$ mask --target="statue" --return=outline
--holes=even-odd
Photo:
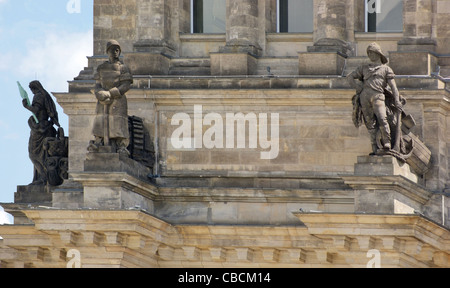
[[[400,95],[396,85],[394,72],[387,64],[388,60],[377,43],[373,43],[368,46],[367,51],[370,63],[359,66],[356,70],[349,74],[347,78],[351,86],[357,90],[352,100],[353,106],[353,120],[354,124],[357,128],[364,123],[369,133],[372,150],[371,155],[390,155],[395,157],[400,161],[408,163],[418,175],[423,175],[431,168],[431,153],[427,147],[410,131],[416,124],[412,116],[405,113],[403,108],[406,104],[406,100]]]
[[[95,140],[91,141],[88,147],[88,152],[98,152],[101,146],[111,146],[113,151],[130,157],[128,149],[130,139],[128,124],[128,112],[127,99],[125,93],[129,90],[133,80],[132,75],[127,66],[120,62],[121,46],[117,41],[112,40],[107,43],[106,51],[110,59],[99,66],[95,75],[96,83],[96,88],[92,91],[97,99],[96,114],[93,130],[92,129]]]
[[[33,81],[28,85],[34,96],[31,104],[26,96],[22,101],[23,106],[33,114],[28,121],[29,126],[31,130],[29,140],[28,151],[29,149],[29,156],[34,166],[34,175],[32,185],[44,185],[49,184],[55,186],[61,185],[67,177],[68,161],[67,163],[68,151],[68,139],[64,136],[64,132],[59,122],[58,115],[55,104],[49,93],[43,87],[39,81]],[[58,126],[58,130],[54,129],[54,125]]]
[[[356,90],[355,109],[360,109],[360,112],[356,112],[355,125],[359,126],[363,120],[369,133],[372,147],[372,154],[377,154],[379,148],[377,142],[377,134],[381,132],[381,148],[387,151],[393,149],[398,152],[396,134],[397,130],[391,131],[387,113],[387,105],[397,115],[402,112],[403,105],[400,101],[400,96],[394,79],[395,75],[391,68],[385,64],[389,62],[378,44],[372,42],[367,49],[367,53],[371,63],[360,66],[354,71],[347,76],[350,83]],[[389,88],[392,92],[387,94]],[[391,142],[394,136],[394,143]],[[389,101],[393,105],[388,105]]]

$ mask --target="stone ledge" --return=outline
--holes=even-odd
[[[351,89],[345,76],[344,77],[336,75],[304,75],[300,76],[254,75],[218,76],[194,76],[178,75],[160,76],[134,75],[134,80],[133,89],[140,89],[159,90],[182,89],[224,89],[228,90],[233,89],[333,89]],[[405,75],[396,77],[397,85],[399,89],[416,89],[443,90],[445,87],[445,82],[441,79],[431,76]],[[95,86],[95,81],[87,80],[80,80],[76,81],[69,81],[69,91],[72,93],[89,93]]]
[[[374,236],[378,236],[390,234],[394,230],[396,236],[413,237],[425,242],[431,241],[438,249],[448,250],[448,246],[450,243],[450,230],[447,228],[431,220],[419,215],[395,215],[373,214],[356,214],[334,213],[305,213],[297,212],[293,214],[304,224],[305,224],[309,232],[314,235],[339,235],[346,234],[347,236],[364,234]]]

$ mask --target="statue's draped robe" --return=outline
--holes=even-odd
[[[28,123],[31,129],[28,148],[30,159],[34,165],[34,174],[33,183],[42,182],[44,185],[47,181],[47,178],[45,166],[45,157],[44,140],[49,137],[56,137],[56,132],[52,118],[57,117],[56,109],[53,101],[48,94],[43,91],[35,94],[31,105],[37,110],[36,116],[40,123],[36,123],[33,117],[29,117]]]
[[[128,112],[127,99],[125,94],[129,88],[129,84],[132,83],[132,76],[129,70],[125,65],[118,61],[114,63],[106,62],[100,65],[95,76],[98,86],[107,91],[113,88],[118,88],[120,95],[112,95],[112,103],[108,105],[109,133],[110,139],[117,138],[129,139],[128,118]],[[98,100],[96,108],[96,115],[93,129],[93,133],[95,136],[103,138],[105,133],[104,128],[104,105],[99,102]]]

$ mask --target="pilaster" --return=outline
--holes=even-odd
[[[403,0],[403,14],[404,38],[398,42],[398,51],[411,51],[432,52],[436,52],[435,29],[436,29],[434,20],[436,9],[436,1],[408,0]]]
[[[259,44],[259,36],[260,32],[259,21],[259,0],[227,0],[227,7],[226,45],[219,48],[219,53],[210,53],[211,59],[211,73],[213,76],[224,75],[252,75],[256,73],[256,67],[257,61],[256,56],[262,55],[262,50]]]
[[[349,8],[347,1],[340,1],[334,0],[330,1],[320,0],[314,0],[314,28],[313,37],[314,45],[307,47],[307,53],[299,53],[299,75],[341,75],[344,69],[346,58],[354,53],[351,45],[347,42],[348,38],[354,39],[352,34],[348,32],[347,26],[351,24],[347,17],[353,17],[353,10]]]

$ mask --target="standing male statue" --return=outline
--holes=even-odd
[[[357,93],[353,99],[354,109],[354,122],[357,127],[364,122],[369,133],[372,147],[372,155],[380,154],[379,150],[383,153],[391,151],[394,153],[401,153],[401,117],[403,104],[394,79],[395,75],[392,69],[386,65],[388,61],[386,57],[377,43],[373,43],[368,46],[367,51],[368,56],[371,62],[360,66],[354,71],[347,76],[347,78],[352,87],[356,88]],[[382,136],[377,141],[377,134]]]
[[[129,69],[119,59],[121,52],[121,46],[116,40],[112,40],[107,43],[106,51],[110,59],[99,66],[95,75],[96,83],[96,87],[94,93],[97,99],[96,114],[93,130],[93,134],[95,138],[88,147],[88,151],[93,152],[97,152],[100,146],[111,146],[115,152],[128,156],[131,155],[127,149],[129,143],[128,110],[127,99],[125,93],[130,89],[133,79]]]

